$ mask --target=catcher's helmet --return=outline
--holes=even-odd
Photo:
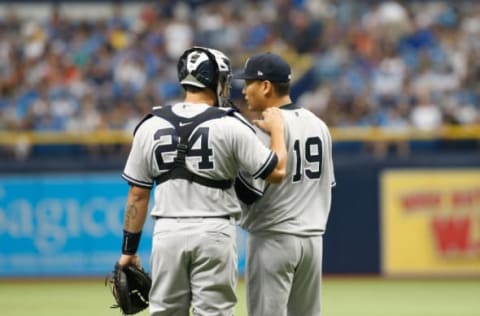
[[[218,105],[223,106],[229,98],[230,90],[230,83],[232,72],[229,58],[222,52],[214,49],[201,47],[195,47],[186,50],[180,58],[177,67],[180,84],[185,85],[189,85],[201,88],[208,88],[215,92],[217,96]]]

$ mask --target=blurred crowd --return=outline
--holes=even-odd
[[[480,124],[480,3],[476,1],[358,1],[304,0],[157,1],[145,4],[137,15],[125,14],[122,3],[110,4],[113,12],[109,17],[73,19],[66,16],[60,4],[53,5],[47,18],[40,20],[19,18],[12,6],[0,19],[0,131],[64,131],[131,130],[141,117],[150,111],[151,106],[175,102],[183,93],[177,81],[176,61],[185,48],[196,45],[218,48],[231,57],[234,69],[241,68],[247,56],[262,51],[274,51],[284,56],[292,63],[297,91],[301,91],[296,101],[321,117],[331,126],[377,126],[393,129],[413,127],[423,130],[434,130],[443,124]],[[242,104],[241,93],[235,93],[237,103]],[[239,83],[235,83],[234,90],[240,91]],[[308,80],[298,80],[308,75]]]

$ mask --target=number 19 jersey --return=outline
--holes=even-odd
[[[335,184],[332,154],[332,143],[330,133],[325,123],[311,112],[291,104],[281,108],[284,119],[288,157],[287,175],[280,184],[268,184],[261,180],[256,180],[243,171],[237,179],[236,186],[237,194],[242,202],[242,209],[241,226],[249,232],[278,232],[303,236],[322,235],[325,230],[331,204],[331,189]],[[258,131],[257,133],[266,145],[270,142],[269,135]]]

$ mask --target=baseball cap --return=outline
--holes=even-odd
[[[255,55],[247,59],[243,72],[238,74],[233,75],[233,79],[258,80],[267,80],[273,82],[288,82],[291,78],[291,69],[288,63],[278,55],[270,52]]]

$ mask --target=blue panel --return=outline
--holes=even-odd
[[[380,269],[380,256],[378,204],[378,168],[374,165],[365,165],[360,168],[353,164],[349,166],[338,166],[335,171],[337,184],[333,191],[331,211],[324,240],[324,272],[338,274],[346,273],[365,274],[378,274]]]
[[[76,174],[0,176],[0,276],[16,277],[33,276],[102,276],[110,271],[120,254],[124,207],[128,190],[128,186],[117,173],[74,173]],[[139,252],[143,264],[149,272],[149,260],[153,227],[153,222],[149,217],[143,232]],[[239,271],[243,274],[245,263],[245,232],[239,229],[238,241],[239,257]]]
[[[0,276],[49,276],[102,275],[111,270],[120,253],[123,212],[128,186],[117,174],[95,174],[71,174],[18,176],[0,177]],[[150,219],[142,237],[140,250],[144,265],[148,266],[152,223]]]

